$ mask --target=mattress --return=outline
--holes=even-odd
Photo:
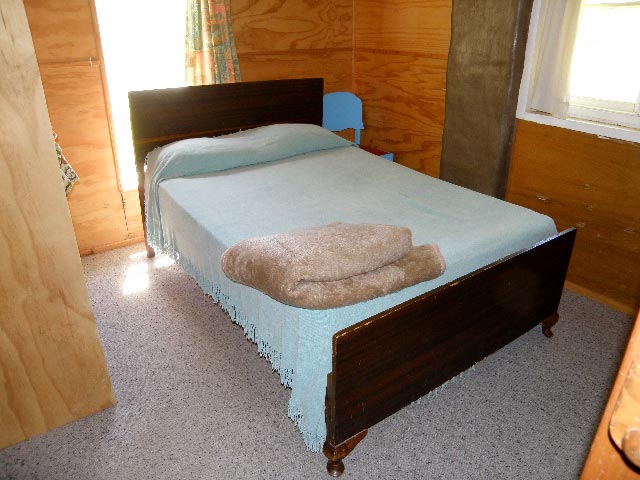
[[[327,374],[331,371],[332,335],[340,330],[556,234],[556,227],[550,218],[518,206],[435,179],[368,153],[354,146],[346,146],[301,154],[288,158],[205,174],[164,180],[157,187],[159,209],[162,215],[163,252],[171,255],[244,330],[247,337],[258,345],[260,353],[270,361],[285,386],[291,389],[288,414],[301,431],[308,449],[319,452],[326,436],[324,405]],[[245,238],[335,222],[387,224],[406,226],[412,230],[414,244],[437,243],[447,264],[445,273],[437,278],[370,301],[329,310],[310,310],[284,305],[256,290],[230,281],[221,270],[220,257],[228,247]]]

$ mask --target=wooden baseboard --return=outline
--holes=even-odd
[[[144,242],[144,236],[137,236],[122,241],[96,246],[90,249],[80,250],[80,256],[85,256],[103,252],[111,250],[138,243]],[[143,250],[145,245],[142,245]]]
[[[581,286],[573,282],[567,280],[565,283],[566,288],[574,292],[611,307],[620,312],[632,316],[636,313],[636,308],[622,303],[603,295]]]

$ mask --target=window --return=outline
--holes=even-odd
[[[640,1],[620,0],[568,0],[562,2],[535,0],[533,9],[517,114],[518,118],[640,143],[640,63],[637,59],[640,42]],[[543,86],[541,95],[539,87],[541,76]],[[547,90],[553,94],[545,98]],[[539,104],[550,108],[536,108]]]
[[[130,0],[126,2],[107,0],[95,0],[109,93],[121,187],[125,191],[135,189],[137,184],[129,115],[128,91],[176,87],[185,86],[184,55],[186,2],[171,0]]]
[[[640,1],[608,1],[584,0],[574,50],[571,72],[569,116],[576,118],[640,129],[640,63],[638,59],[640,43]]]

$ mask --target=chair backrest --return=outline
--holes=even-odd
[[[323,127],[332,131],[340,131],[352,127],[355,131],[355,143],[360,144],[360,130],[364,129],[364,125],[362,119],[362,102],[355,94],[348,92],[334,92],[323,95]]]

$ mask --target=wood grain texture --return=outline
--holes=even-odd
[[[2,277],[0,284],[0,434],[0,448],[56,427],[114,404],[115,400],[86,288],[61,181],[41,82],[23,4],[17,0],[0,2],[0,15],[5,28],[0,31],[0,113],[3,120],[0,129],[0,167],[4,173],[0,178],[0,202],[2,213],[0,217],[0,269]]]
[[[87,65],[90,56],[95,60],[99,60],[99,55],[89,5],[89,0],[25,0],[24,2],[39,64],[80,62]]]
[[[547,318],[556,314],[575,237],[575,229],[570,229],[536,246],[489,265],[447,284],[336,333],[333,337],[333,364],[327,389],[327,438],[333,445],[337,445],[359,432],[368,428],[430,391],[526,332]]]
[[[353,12],[352,0],[265,0],[258,2],[250,0],[234,0],[231,4],[231,15],[237,51],[240,56],[246,53],[265,53],[275,51],[352,49],[352,34]]]
[[[353,11],[352,0],[270,0],[258,2],[247,0],[231,1],[231,17],[243,81],[254,81],[319,77],[324,78],[326,91],[351,91],[353,87]]]
[[[354,0],[354,92],[363,99],[363,106],[365,129],[362,133],[362,144],[394,152],[395,161],[432,176],[439,176],[442,130],[443,130],[447,59],[451,32],[451,0],[436,0],[425,2],[410,0],[396,0],[389,2],[378,0]]]
[[[618,449],[624,452],[626,458],[632,462],[636,467],[640,467],[638,460],[640,459],[640,450],[637,443],[637,432],[640,432],[640,354],[636,353],[630,368],[627,372],[624,383],[617,400],[615,408],[612,414],[609,426],[609,433],[612,440]]]
[[[58,64],[40,65],[42,79],[53,129],[58,133],[58,140],[67,158],[80,178],[68,199],[79,249],[84,254],[95,252],[101,245],[118,243],[128,238],[127,226],[114,159],[102,81],[102,73],[99,66]]]
[[[104,250],[130,241],[111,137],[108,108],[103,69],[100,62],[101,52],[94,16],[93,0],[50,1],[28,0],[26,4],[28,17],[36,50],[49,112],[53,128],[59,136],[59,142],[66,156],[80,178],[68,200],[79,249],[82,255]],[[89,64],[89,55],[93,60],[93,66]]]
[[[304,78],[325,78],[325,92],[338,91],[352,91],[352,49],[333,49],[331,50],[310,50],[279,52],[253,53],[247,53],[239,55],[239,59],[243,81],[259,81]]]
[[[129,191],[126,191],[122,193],[125,214],[127,225],[128,238],[142,241],[144,237],[139,199],[137,190],[133,190]]]
[[[65,153],[81,178],[69,200],[72,217],[81,253],[86,254],[128,242],[139,230],[123,198],[118,182],[116,163],[110,135],[108,106],[105,102],[104,72],[100,65],[100,44],[95,23],[93,0],[27,0],[26,5],[53,125],[58,134]],[[318,1],[314,0],[270,0],[262,2],[242,0],[232,2],[231,15],[243,78],[248,81],[310,77],[325,77],[327,91],[352,90],[352,40],[353,9],[351,0]],[[88,57],[94,58],[94,66],[89,68]]]
[[[355,57],[356,70],[355,75],[356,92],[363,101],[363,112],[365,128],[362,134],[361,144],[393,152],[395,161],[432,176],[438,176],[444,115],[446,72],[446,60],[410,53],[358,50]]]
[[[137,171],[142,172],[147,153],[154,148],[181,139],[202,136],[215,136],[274,123],[306,123],[322,125],[323,78],[317,78],[255,82],[246,82],[129,92],[129,103],[131,114],[131,123]]]
[[[635,470],[626,463],[614,445],[609,435],[609,426],[617,401],[622,390],[633,361],[640,353],[640,314],[639,312],[617,375],[594,438],[581,475],[580,480],[636,480],[640,479],[640,471]]]
[[[443,60],[447,60],[450,40],[451,0],[431,0],[427,1],[415,0],[354,0],[355,30],[354,34],[356,51],[364,48],[420,54]]]
[[[597,136],[519,120],[517,124],[507,192],[507,200],[551,216],[559,229],[576,226],[579,230],[569,272],[568,279],[580,292],[629,314],[634,314],[640,304],[640,192],[640,145],[632,143],[601,138]]]

